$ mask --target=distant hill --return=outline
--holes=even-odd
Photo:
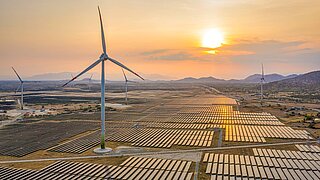
[[[308,90],[315,90],[320,88],[320,71],[314,71],[308,73],[297,76],[293,78],[286,79],[274,82],[268,83],[265,86],[266,89],[273,90],[303,90],[301,89]]]
[[[294,74],[286,76],[285,76],[278,74],[267,74],[269,75],[265,75],[265,80],[266,82],[270,82],[279,81],[285,79],[297,77],[299,75]],[[261,74],[253,74],[255,75],[251,75],[244,79],[242,80],[245,82],[252,83],[256,83],[260,82],[261,78]]]
[[[216,82],[225,82],[225,80],[223,79],[219,79],[212,77],[203,77],[199,78],[187,77],[188,78],[179,79],[181,80],[176,80],[176,82],[192,83],[201,83]]]

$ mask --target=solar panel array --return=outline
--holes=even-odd
[[[210,147],[213,142],[213,131],[197,130],[187,130],[153,129],[142,129],[136,128],[138,129],[130,128],[132,129],[120,128],[119,129],[113,128],[109,128],[108,127],[106,141],[126,142],[130,142],[134,146],[148,147],[163,148],[169,148],[174,145],[183,146]],[[82,153],[91,148],[99,144],[100,140],[100,131],[95,132],[87,135],[70,141],[66,143],[56,146],[48,151],[71,153]]]
[[[173,145],[191,146],[206,147],[210,147],[212,144],[214,131],[188,130],[178,130],[156,129],[143,129],[140,131],[139,135],[138,139],[131,137],[130,137],[133,142],[133,146],[156,147],[169,148]],[[118,141],[116,135],[115,135],[111,137],[110,138],[111,141]],[[123,137],[122,134],[120,138],[124,138]],[[140,136],[140,133],[143,134]],[[125,137],[124,137],[125,140],[127,138]]]
[[[175,100],[169,103],[170,104],[185,104],[195,105],[200,104],[200,105],[204,104],[215,105],[237,105],[237,103],[234,99],[223,96],[213,96],[209,97],[196,97],[180,99]]]
[[[205,153],[203,160],[204,163],[207,163],[206,169],[206,173],[210,175],[212,179],[231,179],[242,178],[249,179],[247,178],[262,179],[320,179],[320,153],[310,153],[298,151],[291,151],[271,149],[257,149],[253,148],[254,155],[252,156],[248,155],[226,154]]]
[[[20,124],[9,126],[5,128],[0,131],[0,155],[13,156],[20,157],[39,150],[43,150],[56,145],[64,139],[68,138],[83,132],[97,128],[98,124],[90,122],[79,122],[72,121],[68,122],[50,122],[28,123]]]
[[[297,145],[299,144],[295,145],[299,150],[299,151],[308,152],[320,153],[320,147],[315,145]]]
[[[80,162],[58,161],[38,171],[0,167],[0,179],[13,179],[26,180],[33,179],[31,180],[62,179],[124,179],[131,180],[135,179],[139,180],[144,179],[153,179],[162,180],[166,179],[185,180],[189,180],[192,178],[193,174],[190,169],[192,163],[191,161],[175,160],[151,158],[131,157],[118,166],[107,165],[87,163]]]
[[[0,167],[0,179],[7,180],[13,180],[22,179],[26,177],[28,177],[36,173],[36,171],[32,170],[16,168]]]
[[[133,146],[151,147],[160,148],[170,148],[174,145],[183,146],[210,147],[213,143],[213,128],[222,128],[225,130],[224,141],[241,142],[258,142],[262,143],[266,142],[266,138],[299,139],[311,139],[307,131],[295,130],[290,127],[287,127],[274,116],[268,113],[251,113],[234,111],[232,106],[228,105],[179,106],[165,105],[159,105],[148,109],[143,114],[145,115],[138,118],[134,117],[132,121],[119,121],[119,119],[125,119],[130,118],[131,113],[117,117],[117,119],[108,122],[107,129],[107,140],[111,141],[132,143]],[[73,153],[82,153],[99,144],[99,132],[91,134],[58,146],[49,151]]]
[[[171,129],[194,129],[198,130],[211,128],[214,127],[213,125],[209,124],[199,124],[181,123],[169,123],[151,122],[112,122],[107,124],[108,126],[108,128],[138,128],[136,127],[143,128],[152,128]]]
[[[274,138],[293,139],[312,139],[308,134],[308,132],[304,131],[295,130],[290,127],[282,126],[257,126],[237,125],[226,125],[222,126],[219,126],[226,129],[225,132],[225,141],[229,141],[256,142],[266,142],[265,138]]]
[[[236,111],[233,111],[232,106],[220,105],[216,105],[212,106],[192,107],[183,108],[175,115],[169,120],[174,122],[189,123],[201,123],[224,124],[237,124],[258,125],[285,125],[279,121],[276,117],[268,113],[248,113]]]
[[[89,134],[76,139],[74,139],[65,143],[61,144],[50,149],[49,150],[49,151],[54,152],[73,153],[81,154],[82,153],[96,146],[100,143],[100,139],[99,137],[100,131],[96,131]]]

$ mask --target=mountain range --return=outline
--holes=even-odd
[[[300,90],[306,88],[315,90],[320,89],[320,69],[319,71],[315,71],[299,75],[295,74],[290,74],[292,75],[285,76],[278,74],[269,74],[265,75],[265,89],[276,90]],[[211,77],[205,77],[197,78],[189,77],[177,80],[172,80],[169,82],[184,83],[249,83],[256,84],[260,82],[261,78],[261,74],[254,74],[242,79],[232,79],[228,80]],[[26,78],[26,80],[47,81],[66,80],[71,78],[71,72],[64,72],[62,73],[55,73],[41,74]],[[155,74],[149,75],[145,74],[142,76],[146,77],[147,81],[157,81],[159,80],[164,81],[168,81],[169,77]],[[98,80],[99,74],[94,73],[92,81],[95,82],[99,82]],[[78,80],[87,82],[91,75],[88,75]],[[117,81],[123,81],[123,77],[118,75],[119,76],[111,76],[117,79]]]
[[[271,90],[276,90],[283,91],[288,90],[292,91],[297,90],[302,90],[306,91],[311,90],[319,90],[320,88],[320,71],[315,71],[307,73],[292,78],[281,80],[265,84],[265,88]]]
[[[189,77],[178,80],[176,80],[176,82],[191,83],[224,83],[259,83],[261,80],[261,74],[255,74],[249,76],[244,79],[234,79],[228,80],[220,79],[213,77],[205,77],[197,78]],[[297,74],[293,74],[291,75],[285,76],[278,74],[269,74],[265,75],[265,83],[278,81],[286,79],[294,78],[298,76]]]
[[[266,74],[264,78],[266,83],[271,82],[287,79],[294,78],[298,76],[297,74],[293,74],[286,76],[285,76],[278,74],[267,74],[267,76]],[[251,83],[256,83],[260,82],[261,78],[261,74],[256,74],[252,75],[247,77],[248,78],[243,79],[243,81]]]
[[[319,91],[320,87],[320,71],[314,71],[299,75],[295,74],[285,76],[278,74],[271,74],[265,75],[265,82],[264,89],[274,91],[310,91]],[[261,75],[257,74],[253,74],[255,75],[248,76],[247,78],[238,80],[233,79],[229,80],[219,79],[212,77],[192,78],[190,77],[178,80],[175,82],[192,83],[251,83],[255,84],[259,83],[261,79]]]

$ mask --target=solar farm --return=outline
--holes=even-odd
[[[175,91],[167,92],[173,98],[155,98],[151,101],[134,104],[130,107],[120,111],[108,111],[106,115],[106,146],[113,148],[114,151],[106,155],[96,155],[92,150],[100,145],[100,123],[98,114],[74,114],[72,119],[64,118],[72,115],[54,118],[25,121],[6,126],[0,129],[0,155],[1,160],[0,169],[0,179],[122,179],[238,179],[320,179],[320,147],[316,144],[313,136],[305,129],[289,126],[270,113],[266,112],[247,112],[241,110],[241,105],[234,99],[223,95],[200,93],[190,93],[186,96],[177,96]],[[176,153],[200,153],[200,158],[187,155],[179,159]]]
[[[242,178],[265,179],[296,179],[294,178],[303,179],[320,179],[320,155],[319,151],[315,152],[292,151],[284,150],[257,148],[252,148],[253,155],[229,154],[225,154],[205,153],[203,160],[203,162],[207,164],[206,169],[206,173],[211,175],[211,179],[225,179],[223,178],[231,179]]]

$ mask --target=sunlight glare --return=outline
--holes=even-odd
[[[210,29],[205,31],[202,37],[202,47],[213,48],[221,47],[224,42],[224,38],[223,34],[220,30],[216,29]]]

